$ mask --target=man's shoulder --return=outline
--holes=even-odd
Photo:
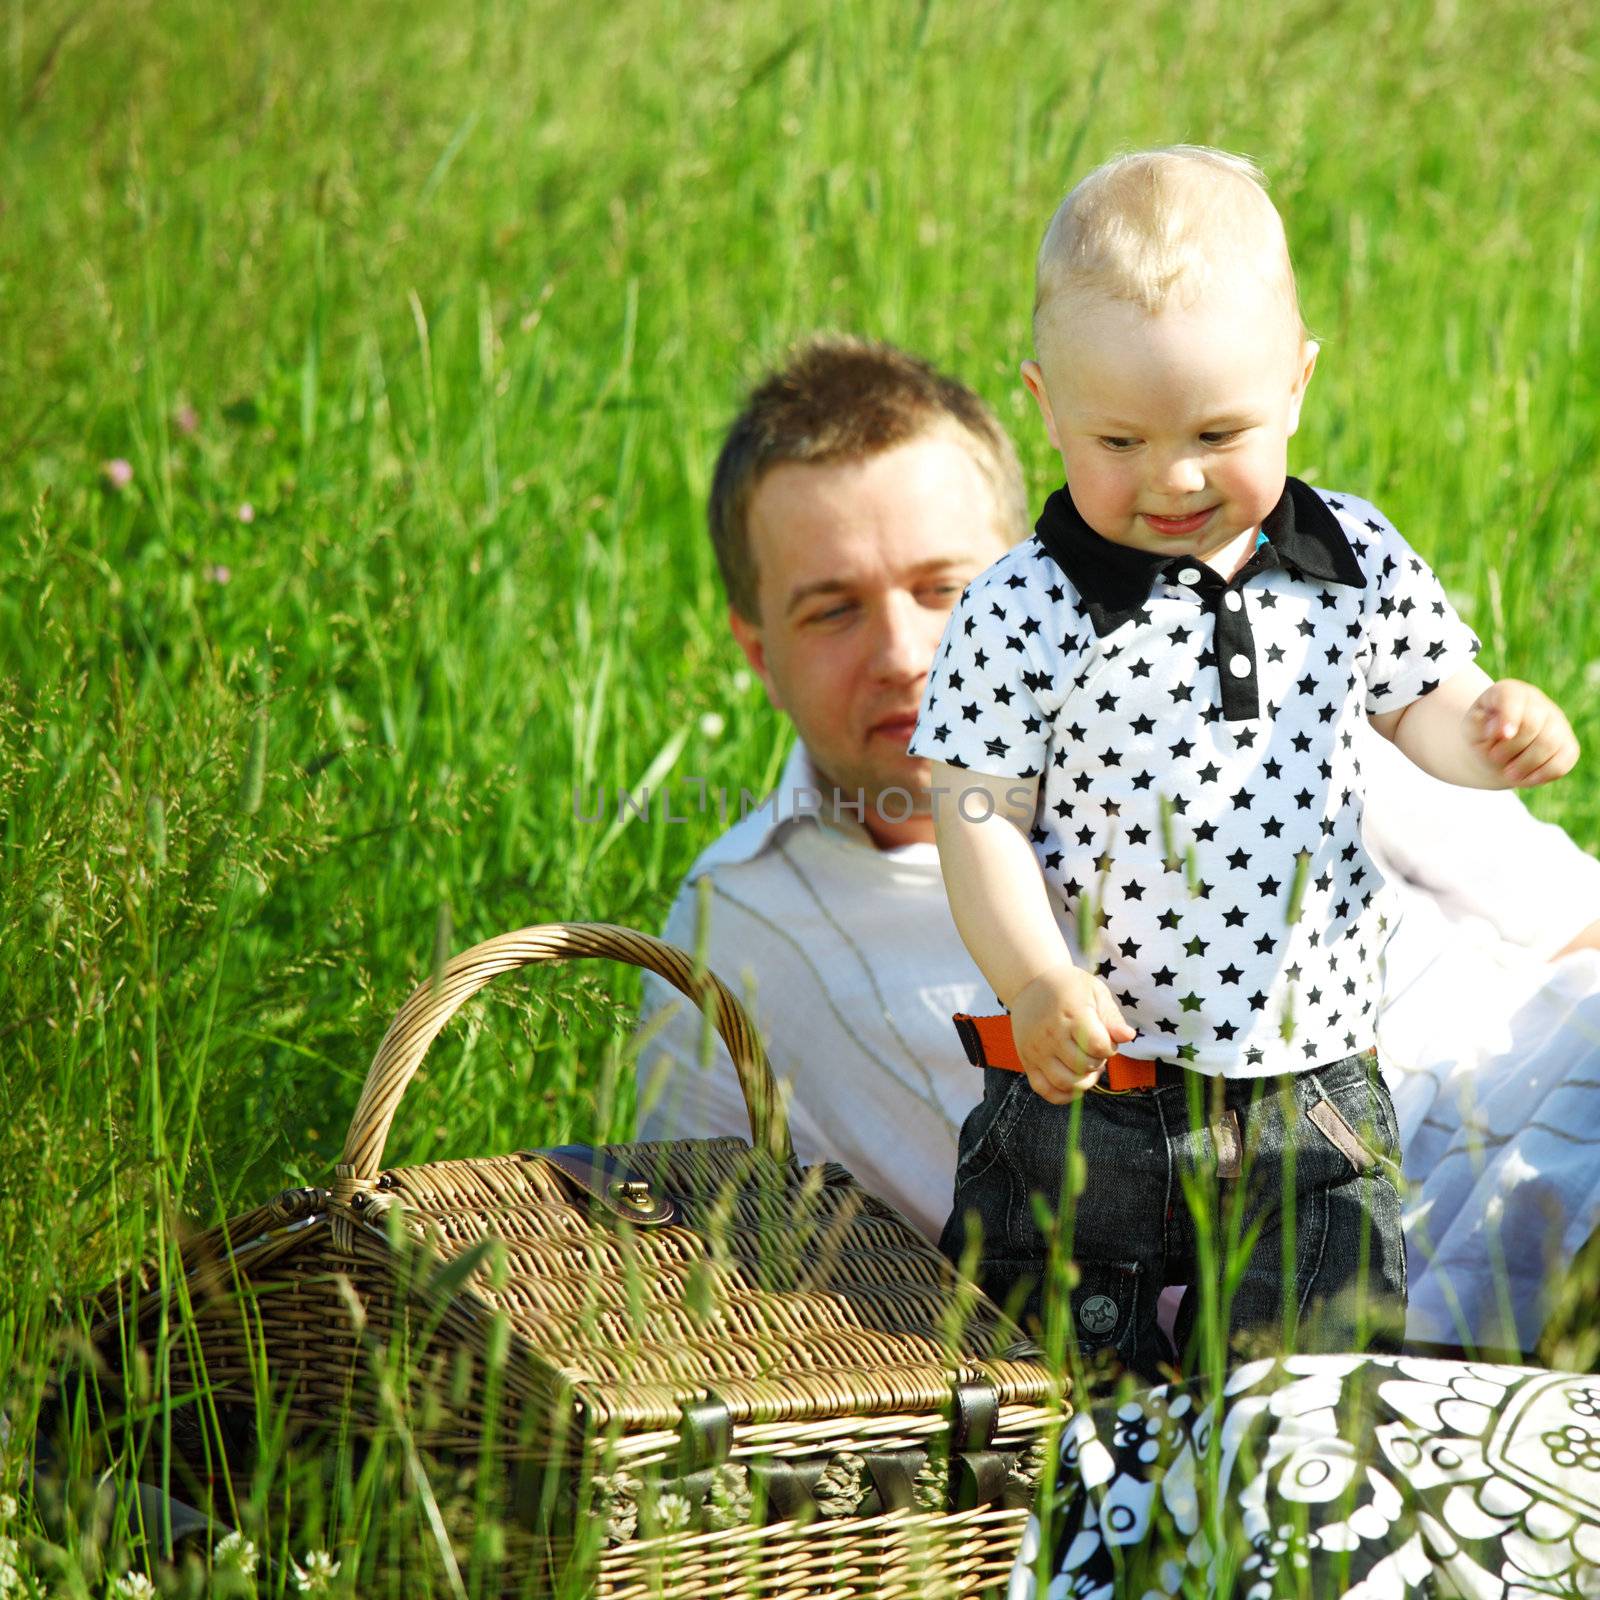
[[[660,931],[661,937],[685,951],[695,951],[728,981],[730,959],[740,955],[747,957],[760,939],[772,888],[764,876],[770,848],[783,827],[773,827],[770,818],[751,813],[703,848],[680,880]],[[645,973],[646,1011],[674,993],[664,981]],[[701,896],[709,890],[712,900],[704,903]]]
[[[703,848],[687,872],[676,897],[681,901],[699,878],[755,860],[787,830],[816,815],[821,802],[820,779],[803,743],[794,741],[777,784],[758,801],[743,787],[738,792],[739,820]],[[734,799],[730,790],[718,790],[721,806],[728,807]]]
[[[776,815],[781,790],[774,790],[761,804],[702,849],[685,874],[678,892],[678,898],[683,898],[700,878],[743,865],[754,860],[773,844],[786,828],[796,825],[795,819]]]

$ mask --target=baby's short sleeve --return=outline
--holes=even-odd
[[[1341,513],[1366,573],[1368,587],[1363,599],[1364,639],[1361,654],[1366,679],[1365,708],[1369,715],[1397,711],[1430,693],[1442,683],[1473,662],[1482,645],[1451,604],[1438,578],[1387,520],[1366,503],[1347,499]]]
[[[908,753],[995,776],[1029,778],[1042,775],[1047,757],[1053,713],[1060,702],[1052,630],[1060,627],[1052,597],[1061,595],[1059,586],[1048,593],[1031,570],[1034,565],[1023,544],[971,582],[952,611],[932,667]]]

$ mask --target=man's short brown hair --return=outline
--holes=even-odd
[[[991,487],[999,532],[1010,541],[1024,537],[1027,526],[1027,506],[1020,465],[1012,441],[988,407],[970,389],[894,346],[847,336],[824,335],[809,339],[792,350],[782,366],[757,384],[727,435],[717,461],[708,506],[709,529],[731,606],[744,619],[759,624],[758,583],[749,537],[748,514],[755,489],[766,472],[784,462],[807,464],[871,457],[952,424]]]

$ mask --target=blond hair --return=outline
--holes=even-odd
[[[1267,194],[1264,173],[1249,159],[1205,146],[1176,145],[1120,156],[1093,170],[1071,190],[1053,215],[1037,254],[1033,329],[1036,348],[1041,348],[1054,317],[1095,296],[1128,302],[1154,315],[1174,297],[1181,306],[1192,303],[1220,271],[1248,271],[1283,298],[1303,339],[1307,338],[1282,220]]]
[[[807,464],[870,458],[946,427],[969,453],[991,490],[997,531],[1009,544],[1026,536],[1029,518],[1021,468],[1012,440],[990,410],[971,389],[894,346],[847,336],[817,335],[792,349],[783,364],[756,385],[726,436],[716,464],[708,506],[709,532],[731,606],[745,620],[759,624],[758,578],[749,536],[749,509],[756,487],[768,471],[785,462]]]

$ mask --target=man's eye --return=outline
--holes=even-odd
[[[844,602],[813,614],[809,619],[812,623],[837,620],[846,615],[853,609],[853,604],[849,602]]]

